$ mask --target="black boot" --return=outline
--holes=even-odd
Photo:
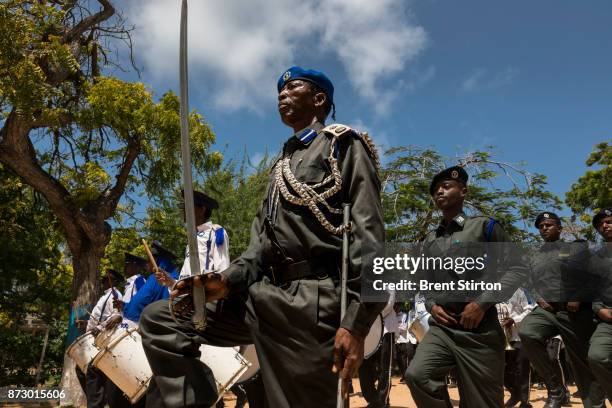
[[[564,395],[564,388],[561,386],[551,387],[553,386],[548,386],[548,397],[546,402],[543,408],[561,408]]]
[[[570,407],[572,406],[571,399],[571,394],[567,388],[564,388],[562,402],[561,401],[562,406]]]

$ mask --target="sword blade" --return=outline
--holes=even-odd
[[[189,135],[189,129],[188,80],[188,46],[187,27],[188,7],[187,0],[182,0],[180,27],[180,107],[181,133],[181,152],[183,176],[184,194],[184,203],[188,240],[190,268],[192,275],[201,274],[195,222],[195,213],[193,195],[193,184],[191,168],[191,157]],[[205,326],[205,302],[204,289],[194,287],[193,292],[195,311],[194,315],[192,319],[196,329],[203,330]]]

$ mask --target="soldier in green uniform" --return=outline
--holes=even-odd
[[[593,219],[593,225],[604,240],[604,246],[591,257],[591,273],[597,277],[597,286],[598,290],[592,306],[597,319],[597,327],[591,338],[588,354],[588,362],[595,377],[604,389],[608,399],[612,404],[612,208],[606,208],[599,212]]]
[[[461,407],[478,408],[503,407],[504,335],[499,323],[492,294],[485,291],[469,302],[449,301],[448,292],[426,292],[426,307],[432,316],[429,330],[417,349],[416,353],[407,370],[405,377],[416,405],[421,408],[443,408],[452,407],[444,378],[454,366],[457,372]],[[455,166],[438,173],[430,183],[430,193],[437,207],[442,211],[443,219],[439,226],[425,237],[422,244],[426,254],[444,256],[455,245],[460,243],[493,242],[504,242],[510,239],[500,225],[490,218],[481,216],[467,216],[463,211],[463,203],[467,195],[468,175],[462,167]],[[525,278],[526,269],[517,262],[509,268],[500,280],[508,299]],[[460,277],[451,270],[448,274],[453,281]]]
[[[551,212],[543,212],[536,217],[535,224],[545,242],[535,254],[532,267],[531,290],[538,305],[523,321],[519,330],[519,334],[530,361],[537,372],[545,381],[549,393],[545,408],[556,408],[562,406],[564,391],[562,380],[546,353],[546,340],[560,334],[573,369],[576,383],[585,408],[605,406],[602,389],[593,377],[587,362],[588,342],[595,328],[591,307],[592,287],[594,283],[587,273],[588,257],[588,247],[585,242],[564,243],[560,239],[562,226],[559,217]]]
[[[173,322],[167,302],[151,304],[143,313],[140,324],[144,349],[154,374],[147,401],[155,399],[167,407],[190,406],[209,406],[216,399],[216,389],[210,371],[198,359],[200,343],[225,346],[255,343],[268,405],[272,407],[335,407],[338,373],[347,381],[355,373],[363,358],[364,338],[384,303],[361,303],[360,298],[361,252],[367,245],[384,243],[384,228],[381,209],[377,154],[369,137],[340,124],[325,126],[324,122],[333,107],[333,84],[322,72],[293,67],[282,74],[278,82],[278,110],[282,121],[293,130],[271,172],[267,195],[252,224],[249,248],[224,271],[195,278],[189,282],[205,287],[207,301],[225,298],[222,310],[208,311],[206,331],[197,332],[190,321],[179,316],[180,323]],[[348,293],[348,306],[344,319],[340,322],[340,275],[342,232],[342,203],[351,203],[352,220]],[[173,296],[183,292],[190,286],[184,281],[177,284]]]

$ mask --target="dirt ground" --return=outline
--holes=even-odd
[[[399,383],[399,377],[392,378],[392,385],[390,397],[390,408],[416,408],[407,387],[403,384]],[[350,408],[365,408],[367,403],[361,396],[359,385],[359,381],[353,381],[355,393],[351,395],[350,404]],[[546,399],[546,390],[540,390],[532,388],[530,401],[534,408],[539,408],[543,407]],[[450,388],[449,391],[454,408],[459,406],[459,400],[457,388]],[[233,408],[235,405],[235,397],[231,394],[225,398],[226,408]],[[584,407],[579,398],[571,398],[573,408]],[[570,387],[570,392],[575,392],[577,387]],[[509,394],[506,392],[505,400],[509,399]],[[612,407],[608,402],[607,407]]]

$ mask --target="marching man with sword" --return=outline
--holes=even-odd
[[[360,297],[363,249],[384,242],[377,154],[369,137],[342,125],[323,125],[333,106],[333,84],[322,72],[292,67],[278,79],[278,109],[282,121],[293,130],[271,172],[267,194],[252,224],[250,245],[246,251],[225,270],[179,281],[172,292],[177,312],[173,314],[164,300],[153,304],[144,309],[140,326],[145,351],[154,375],[148,391],[147,406],[210,406],[218,397],[211,371],[198,359],[200,343],[224,346],[255,344],[269,407],[332,407],[343,403],[346,381],[355,373],[363,358],[364,338],[385,303],[361,303]],[[208,310],[205,330],[198,330],[192,322],[190,313],[182,314],[181,296],[194,288],[204,288],[207,302],[225,298],[222,310]],[[343,233],[345,237],[346,307],[341,320],[341,281]],[[338,375],[342,380],[343,395],[337,399]],[[350,217],[350,224],[343,220],[343,212]],[[351,225],[349,248],[347,224]]]

